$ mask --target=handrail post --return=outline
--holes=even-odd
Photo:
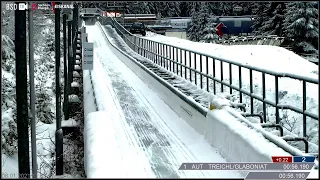
[[[278,76],[275,76],[275,102],[276,108],[275,106],[276,110],[275,114],[276,116],[276,124],[279,124],[280,123],[279,110],[278,106],[279,100],[279,91],[278,87],[279,89],[278,84]]]
[[[303,81],[303,137],[307,137],[307,124],[305,110],[306,112],[306,100],[307,102],[306,93],[306,81]]]
[[[262,97],[264,101],[263,102],[263,117],[265,124],[267,120],[267,109],[265,101],[266,97],[266,87],[265,78],[265,74],[263,71],[262,76],[262,91],[263,95],[262,96],[264,97]]]

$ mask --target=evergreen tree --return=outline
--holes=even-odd
[[[263,23],[264,24],[262,28],[263,34],[272,35],[283,36],[283,24],[285,11],[286,7],[284,2],[275,2],[277,3],[273,3],[274,5],[277,4],[277,5],[275,9],[272,14],[273,16],[268,20]],[[272,9],[272,3],[270,5],[270,9]]]
[[[202,42],[211,43],[217,43],[219,39],[219,37],[216,32],[215,28],[216,24],[214,23],[209,23],[205,29],[204,30],[204,36],[202,38]]]
[[[202,39],[203,36],[204,38],[205,33],[204,31],[208,26],[210,23],[210,15],[208,6],[206,2],[202,2],[201,4],[199,13],[197,17],[198,19],[198,26],[199,30],[198,32],[200,39],[198,39],[198,41]]]
[[[192,16],[190,14],[190,9],[192,8],[189,8],[189,4],[191,4],[191,2],[180,2],[179,9],[180,7],[180,16],[183,17],[188,17]]]
[[[180,11],[181,13],[179,6],[180,8],[180,2],[163,2],[164,6],[162,13],[163,16],[166,17],[176,17],[180,16]]]
[[[253,2],[240,2],[240,6],[243,8],[241,16],[242,15],[251,15],[253,14],[253,10],[254,4]]]
[[[199,29],[198,14],[199,16],[198,12],[200,9],[200,4],[197,2],[193,2],[193,5],[190,11],[191,15],[191,19],[190,28],[188,30],[187,34],[188,38],[192,41],[199,41],[199,38],[198,33]]]
[[[198,14],[195,12],[193,12],[192,15],[190,24],[190,28],[188,29],[187,36],[189,39],[189,40],[193,41],[197,41],[198,38],[197,37],[198,24],[198,20],[197,18]]]
[[[231,14],[229,15],[236,16],[242,16],[243,14],[243,2],[233,2],[231,7],[232,7],[229,13]],[[237,9],[235,8],[239,7],[242,9]]]
[[[7,35],[10,39],[14,39],[15,37],[14,29],[15,27],[14,18],[15,14],[14,11],[10,10],[7,10],[4,2],[2,2],[1,10],[2,12],[2,34],[3,34]]]
[[[189,16],[187,17],[192,17],[194,11],[199,11],[200,3],[198,2],[187,2],[186,7],[187,5],[186,10],[186,14]]]
[[[150,10],[151,13],[154,14],[158,14],[158,12],[161,16],[162,14],[161,13],[161,9],[159,5],[159,2],[148,2],[148,6]]]
[[[286,37],[294,39],[293,50],[298,53],[302,52],[307,53],[313,52],[317,53],[319,36],[319,30],[318,9],[314,7],[316,2],[291,2],[287,4],[287,11],[285,15],[284,25],[285,29],[284,32]]]
[[[269,2],[268,4],[267,2],[267,7],[264,9],[262,14],[260,15],[263,17],[263,21],[261,27],[259,28],[262,35],[263,34],[268,34],[270,23],[269,25],[270,18],[271,20],[274,15],[275,14],[273,14],[279,4],[279,3],[283,3],[281,2]]]
[[[253,30],[253,34],[262,34],[261,29],[262,26],[265,21],[266,21],[267,17],[265,17],[265,11],[264,11],[267,7],[268,3],[264,2],[258,2],[254,4],[254,7],[253,12],[255,16],[252,28]]]
[[[219,2],[219,8],[221,12],[221,16],[228,16],[232,15],[233,3],[234,2]]]
[[[220,8],[220,2],[208,2],[208,6],[209,10],[211,13],[212,14],[216,15],[217,16],[221,16],[222,12]]]
[[[131,6],[129,6],[128,11],[127,9],[128,14],[151,14],[151,13],[148,2],[139,2],[136,4],[135,5],[133,1]]]

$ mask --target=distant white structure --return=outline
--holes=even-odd
[[[170,37],[174,37],[182,39],[186,39],[187,41],[188,37],[187,39],[187,35],[186,31],[182,30],[183,31],[175,30],[168,30],[165,32],[165,36]]]
[[[178,17],[180,18],[167,18],[167,21],[169,21],[169,25],[171,25],[172,29],[170,29],[166,30],[165,35],[169,37],[175,37],[183,39],[187,39],[187,30],[189,29],[189,25],[192,19],[188,18]]]
[[[173,29],[188,29],[188,26],[191,21],[191,19],[170,19],[169,22],[170,20],[170,25],[171,25]]]
[[[81,17],[95,17],[102,16],[103,13],[102,12],[99,8],[82,8],[79,10],[80,16]]]

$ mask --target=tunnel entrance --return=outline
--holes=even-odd
[[[83,17],[83,21],[85,22],[85,25],[95,25],[96,21],[97,21],[97,17]]]

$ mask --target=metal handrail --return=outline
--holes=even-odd
[[[287,77],[306,81],[310,83],[314,83],[318,84],[318,79],[309,77],[306,77],[290,73],[280,73],[266,69],[262,68],[258,68],[254,66],[242,64],[238,62],[236,62],[223,58],[222,58],[212,55],[206,53],[193,50],[187,49],[180,47],[176,47],[166,43],[160,42],[158,42],[152,41],[156,43],[157,43],[172,47],[176,48],[196,54],[209,57],[214,59],[235,65],[245,68],[257,71],[257,72],[266,73],[274,76],[283,77]],[[130,33],[127,29],[123,28],[126,32],[126,34],[128,34],[137,38],[141,38],[135,35]],[[122,27],[117,21],[115,21],[118,25]],[[151,41],[153,40],[145,40],[147,41]]]

